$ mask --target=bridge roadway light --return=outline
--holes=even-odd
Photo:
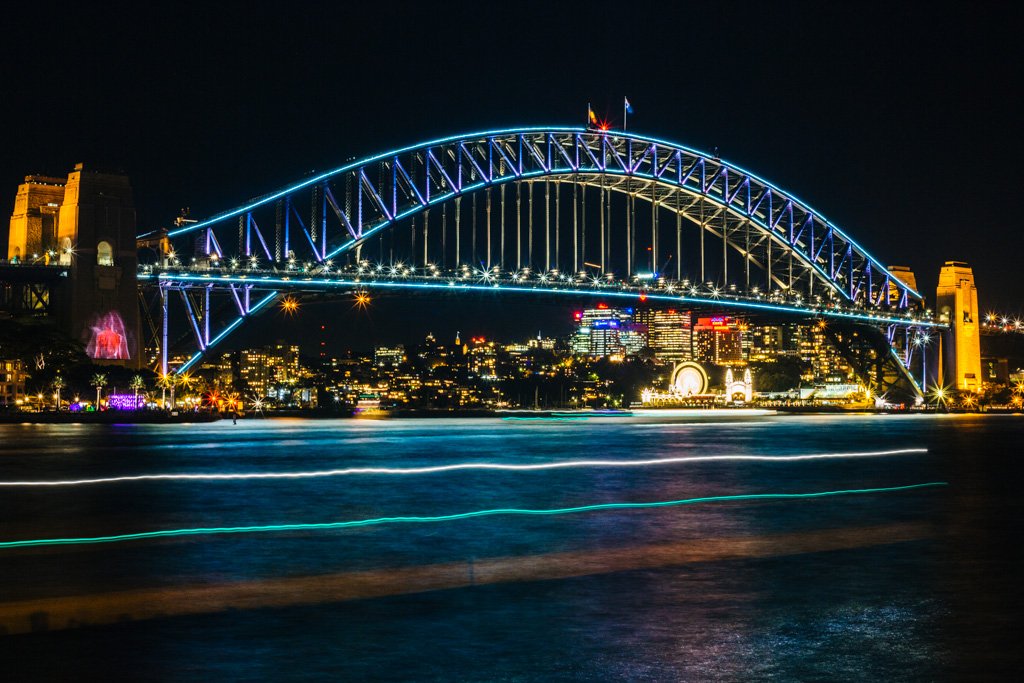
[[[299,307],[298,301],[292,297],[288,296],[290,297],[286,297],[282,300],[281,307],[284,312],[290,315],[295,313]]]

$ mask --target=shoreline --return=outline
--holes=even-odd
[[[159,411],[145,411],[138,413],[115,411],[103,411],[99,412],[74,413],[64,412],[16,413],[0,414],[0,424],[166,424],[212,422],[230,417],[212,413],[198,413],[190,411],[180,411],[175,414]]]
[[[1024,416],[1022,410],[1009,408],[996,408],[979,411],[969,411],[952,409],[934,410],[852,409],[828,406],[790,406],[754,407],[738,408],[649,408],[574,410],[545,409],[453,410],[413,409],[375,410],[371,412],[332,412],[310,410],[268,411],[258,415],[250,414],[238,415],[204,412],[183,411],[173,414],[162,411],[146,411],[139,413],[108,411],[96,413],[0,413],[0,424],[103,424],[107,425],[211,423],[224,420],[305,419],[313,420],[336,419],[382,420],[399,419],[487,418],[508,420],[557,419],[571,420],[575,419],[667,417],[677,415],[728,417],[732,416],[841,415],[857,416],[872,415],[1005,415]]]

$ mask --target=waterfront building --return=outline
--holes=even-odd
[[[633,308],[611,308],[602,303],[595,308],[574,312],[576,330],[571,341],[572,353],[598,358],[603,357],[619,360],[638,353],[646,346],[647,340],[639,325],[633,323]]]
[[[0,360],[0,405],[14,405],[25,399],[25,384],[27,377],[21,360],[13,359]]]
[[[829,340],[826,332],[827,326],[824,320],[812,325],[796,325],[793,329],[793,342],[801,359],[810,364],[810,368],[804,379],[809,380],[816,380],[820,381],[829,380],[833,381],[837,379],[848,380],[853,378],[855,374],[852,367],[842,357]]]
[[[274,395],[274,391],[279,385],[294,384],[301,378],[298,346],[279,343],[275,345],[254,349],[247,349],[239,352],[240,359],[239,363],[241,380],[256,396],[265,396]]]
[[[751,325],[745,338],[749,345],[745,357],[750,362],[774,362],[780,357],[790,353],[784,344],[784,328],[780,325]]]
[[[743,354],[743,337],[747,330],[746,322],[727,316],[699,317],[693,329],[694,349],[694,358],[699,362],[711,363],[717,365],[743,365],[745,361]]]
[[[692,321],[690,311],[668,310],[645,308],[636,311],[634,319],[642,332],[646,332],[647,343],[656,360],[667,363],[676,363],[693,359],[692,340]]]
[[[847,403],[859,399],[863,399],[866,395],[866,390],[861,384],[849,382],[825,382],[800,387],[798,396],[801,401],[815,401],[827,403]]]

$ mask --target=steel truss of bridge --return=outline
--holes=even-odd
[[[159,247],[139,276],[142,288],[159,293],[148,298],[152,334],[159,338],[161,370],[167,374],[171,300],[179,300],[195,351],[176,372],[186,371],[248,318],[267,308],[280,293],[312,291],[346,293],[375,288],[412,292],[443,290],[585,296],[676,305],[685,304],[828,319],[863,330],[843,336],[876,339],[871,345],[839,343],[861,359],[864,379],[879,394],[889,390],[919,397],[920,391],[910,371],[930,329],[939,327],[922,308],[922,296],[892,275],[849,236],[808,205],[745,170],[689,148],[631,133],[555,127],[507,130],[450,137],[381,154],[303,180],[205,220],[164,233],[140,235],[139,245]]]

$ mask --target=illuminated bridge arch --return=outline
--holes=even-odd
[[[200,236],[203,255],[256,259],[265,264],[283,264],[293,252],[299,261],[321,263],[342,258],[403,221],[421,215],[419,248],[410,239],[406,262],[436,262],[439,248],[448,252],[454,264],[569,272],[593,267],[628,279],[638,273],[659,270],[659,258],[674,253],[676,266],[658,275],[708,281],[707,262],[713,261],[718,284],[729,285],[729,265],[741,263],[734,280],[747,287],[750,265],[763,273],[760,289],[798,290],[813,295],[816,288],[850,303],[905,309],[922,300],[919,294],[893,276],[846,233],[808,205],[748,171],[687,147],[631,133],[555,127],[487,132],[451,137],[381,154],[315,176],[198,223],[170,231],[168,237],[176,241],[187,235]],[[446,243],[442,245],[437,211],[430,222],[429,209],[486,194],[472,214],[474,224],[481,213],[492,214],[491,189],[510,183],[527,184],[529,196],[538,181],[558,185],[566,182],[596,188],[606,201],[603,214],[571,230],[523,224],[523,192],[517,192],[519,226],[506,227],[508,212],[501,210],[502,225],[476,226],[467,240],[465,227],[456,225],[466,208],[451,208]],[[730,249],[734,256],[709,256],[707,244],[699,253],[700,267],[688,274],[671,233],[677,226],[659,224],[658,216],[665,211],[701,228],[700,234]],[[636,224],[635,200],[658,206],[641,229]],[[611,194],[622,195],[626,213],[611,213]],[[578,214],[587,206],[585,199],[566,197]],[[550,186],[544,194],[550,223]]]
[[[706,299],[742,309],[787,308],[805,315],[854,319],[883,329],[898,364],[909,367],[913,353],[910,329],[933,324],[921,318],[922,296],[895,277],[845,232],[805,203],[748,171],[687,147],[633,133],[566,127],[503,130],[454,136],[376,155],[302,180],[205,220],[138,237],[141,245],[157,246],[164,256],[140,273],[141,283],[160,283],[164,322],[162,370],[168,372],[166,331],[169,299],[181,297],[198,351],[179,370],[193,366],[205,352],[283,291],[456,285],[470,290],[502,285],[511,290],[555,289],[658,300],[691,302]],[[211,293],[225,293],[234,317],[211,333]],[[888,372],[893,381],[906,379],[905,369]],[[875,364],[881,354],[877,345],[869,351]]]

